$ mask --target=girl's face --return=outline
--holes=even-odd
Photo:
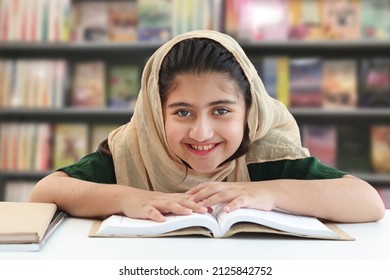
[[[212,72],[205,74],[196,74],[188,73],[178,75],[175,79],[172,87],[168,93],[168,97],[163,106],[163,112],[167,141],[171,150],[194,170],[200,173],[208,173],[212,172],[238,149],[242,141],[246,119],[246,109],[244,97],[239,91],[235,81],[221,74]]]

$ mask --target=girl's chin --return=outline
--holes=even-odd
[[[200,174],[208,174],[213,172],[217,170],[215,169],[218,169],[219,165],[215,166],[196,165],[195,165],[189,165],[192,170]]]

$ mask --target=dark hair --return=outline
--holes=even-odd
[[[177,75],[185,73],[191,73],[200,74],[212,72],[216,72],[227,75],[235,81],[245,100],[247,111],[252,102],[249,83],[242,68],[232,53],[219,43],[213,40],[204,38],[190,38],[177,43],[168,53],[164,59],[160,68],[158,85],[162,105],[166,101],[168,92],[173,85],[174,80]],[[243,139],[241,144],[237,151],[226,161],[230,161],[239,157],[247,152],[249,147],[249,130],[247,125],[245,125]]]

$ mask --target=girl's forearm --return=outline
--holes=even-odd
[[[275,187],[275,206],[281,209],[299,214],[310,215],[338,222],[362,222],[375,221],[384,217],[384,206],[382,201],[376,190],[366,182],[357,178],[351,176],[347,176],[339,179],[309,180],[282,180],[274,181],[275,185],[269,187]]]
[[[117,185],[107,185],[84,181],[69,177],[64,172],[56,172],[40,180],[34,188],[30,197],[30,201],[35,202],[51,202],[57,204],[58,207],[63,210],[74,216],[87,217],[102,217],[119,213],[122,211],[121,207],[124,197],[129,195],[133,188]]]

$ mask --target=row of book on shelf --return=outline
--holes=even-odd
[[[51,124],[47,123],[36,123],[4,122],[0,125],[0,170],[29,171],[43,171],[54,170],[75,162],[88,153],[96,150],[100,142],[108,137],[109,132],[115,129],[118,125],[110,124],[60,123]],[[339,126],[333,125],[321,125],[303,124],[301,128],[303,145],[309,149],[312,155],[317,157],[325,164],[346,171],[364,173],[379,173],[390,174],[390,125],[372,125],[365,130],[363,126],[343,125]]]
[[[0,9],[0,41],[7,41],[65,42],[104,42],[165,41],[175,35],[188,31],[198,29],[208,29],[221,30],[222,0],[149,0],[103,1],[41,0],[3,0]]]
[[[373,125],[366,127],[359,125],[330,125],[306,124],[301,126],[302,144],[309,149],[311,155],[320,159],[324,164],[349,172],[371,174],[369,173],[382,174],[390,174],[390,125]]]
[[[2,0],[0,8],[0,41],[22,41],[79,42],[91,41],[100,42],[164,41],[178,34],[195,29],[211,29],[225,32],[241,40],[252,41],[277,40],[346,40],[369,39],[390,39],[390,3],[386,0],[347,0],[343,1],[329,0],[163,0],[93,1],[49,0]]]
[[[112,65],[108,71],[104,62],[100,61],[92,61],[76,63],[72,70],[64,59],[54,60],[46,60],[22,59],[20,60],[0,60],[0,107],[17,108],[48,108],[79,107],[128,107],[133,108],[139,89],[139,67],[130,64],[122,65]]]
[[[269,40],[273,41],[294,40],[357,40],[390,39],[390,2],[386,0],[347,0],[343,1],[335,0],[254,0],[225,0],[225,32],[245,41],[260,41]]]
[[[76,162],[88,153],[96,150],[99,144],[108,137],[109,132],[116,128],[119,125],[109,124],[99,124],[73,123],[58,123],[54,124],[44,123],[36,123],[4,122],[0,124],[0,170],[17,171],[32,171],[43,172],[57,169]]]
[[[292,58],[280,56],[261,58],[258,63],[255,57],[252,59],[260,75],[269,94],[275,98],[283,102],[287,107],[315,107],[330,108],[334,109],[364,107],[390,107],[390,59],[385,57],[365,58],[358,59],[344,58],[333,59],[331,58],[309,57]]]
[[[134,108],[140,86],[140,66],[128,64],[106,66],[105,61],[86,61],[75,63],[72,68],[65,60],[40,60],[28,59],[12,60],[2,59],[0,63],[0,107],[11,108],[32,108],[95,107],[121,107]],[[259,73],[269,94],[284,103],[289,107],[351,108],[359,107],[390,107],[390,58],[384,57],[353,59],[337,59],[313,57],[299,57],[275,56],[273,57],[252,57],[253,62]]]

